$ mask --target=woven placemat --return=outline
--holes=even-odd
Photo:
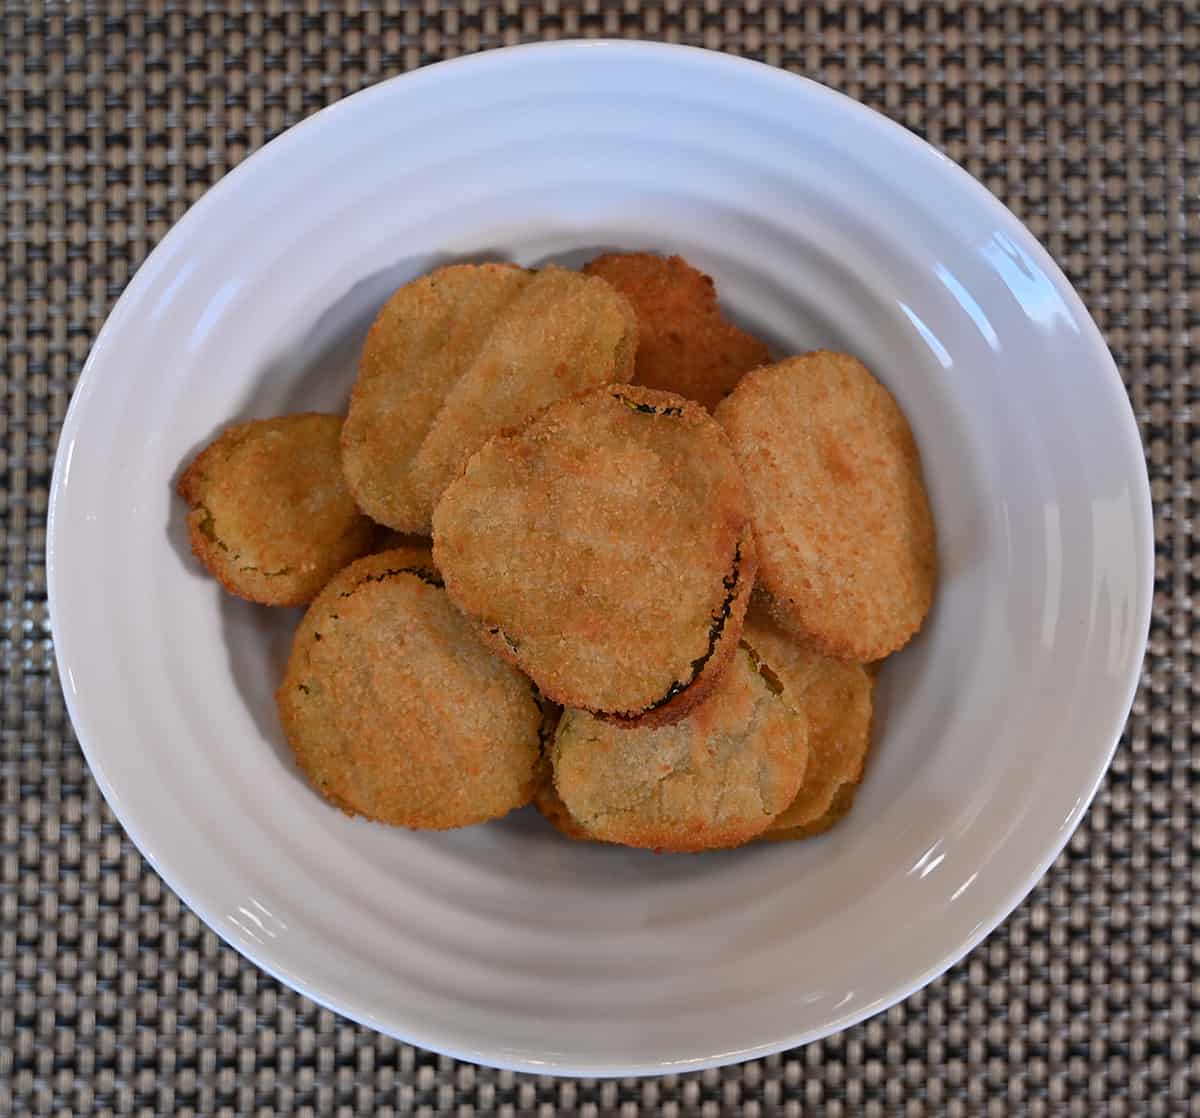
[[[1197,876],[1198,772],[1194,522],[1200,432],[1192,420],[1200,377],[1200,6],[1198,2],[840,2],[677,0],[432,0],[367,7],[352,0],[291,4],[200,3],[8,4],[3,30],[5,82],[0,354],[0,558],[3,592],[3,702],[0,821],[0,1113],[303,1113],[710,1114],[742,1107],[749,1114],[1200,1114],[1200,1051],[1192,1023],[1200,1012],[1193,898]],[[53,664],[43,565],[47,493],[57,430],[91,340],[138,264],[184,209],[248,153],[307,114],[378,79],[447,57],[517,41],[582,35],[663,38],[744,54],[815,77],[875,107],[944,148],[1014,209],[1064,266],[1101,326],[1125,376],[1147,450],[1157,514],[1158,568],[1150,651],[1130,725],[1096,803],[1053,869],[1007,922],[949,974],[878,1018],[804,1049],[720,1071],[642,1081],[562,1081],[490,1071],[417,1050],[346,1022],[276,983],[219,942],[142,861],[101,799],[71,733]]]

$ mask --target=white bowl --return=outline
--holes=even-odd
[[[97,781],[134,841],[159,873],[226,941],[286,983],[349,1017],[427,1048],[510,1069],[593,1075],[653,1073],[721,1065],[807,1042],[882,1010],[937,975],[995,927],[1045,871],[1084,813],[1122,729],[1138,679],[1152,592],[1152,528],[1146,468],[1127,398],[1102,339],[1066,280],[1025,229],[973,179],[903,129],[826,88],[773,69],[702,51],[644,44],[569,44],[498,51],[422,70],[351,97],[277,139],[209,191],[144,262],[98,337],[65,421],[51,495],[48,570],[54,636],[68,707]],[[564,842],[530,812],[458,833],[409,833],[346,818],[313,795],[297,773],[277,725],[272,696],[297,616],[225,597],[190,558],[173,481],[182,463],[232,419],[343,405],[367,323],[395,286],[445,261],[491,257],[576,263],[608,247],[678,251],[714,276],[727,307],[784,354],[824,345],[858,353],[896,393],[916,430],[939,526],[942,583],[924,634],[883,671],[875,752],[853,816],[823,840],[700,856],[663,856]]]

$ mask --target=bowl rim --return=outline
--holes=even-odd
[[[794,91],[798,83],[829,107],[903,139],[913,152],[991,209],[1005,230],[1051,279],[1076,320],[1084,327],[1081,342],[1092,351],[1098,381],[1110,395],[1124,435],[1119,452],[1144,463],[1129,479],[1135,508],[1138,558],[1147,575],[1136,596],[1137,612],[1125,666],[1126,682],[1110,723],[1108,748],[1100,753],[1073,807],[1042,855],[1015,887],[992,903],[989,918],[976,925],[970,935],[913,978],[895,984],[886,996],[812,1028],[743,1049],[708,1056],[624,1066],[590,1065],[584,1059],[537,1061],[507,1058],[502,1049],[480,1052],[423,1032],[418,1021],[401,1033],[373,1017],[338,990],[314,988],[273,962],[254,940],[223,927],[215,911],[189,894],[172,867],[161,863],[153,844],[133,817],[127,818],[95,748],[82,698],[73,687],[60,686],[72,728],[99,789],[127,835],[154,871],[223,942],[286,986],[339,1015],[413,1045],[478,1064],[522,1073],[599,1078],[646,1076],[702,1070],[754,1059],[811,1043],[870,1018],[912,995],[965,957],[1009,917],[1049,869],[1079,825],[1108,770],[1139,689],[1152,612],[1155,553],[1152,500],[1143,444],[1129,396],[1102,334],[1072,284],[1032,232],[994,194],[942,151],[889,117],[820,82],[773,65],[700,47],[622,39],[568,39],[496,48],[435,63],[387,78],[345,97],[296,123],[247,156],[192,204],[148,254],[111,309],[84,362],[59,432],[48,501],[45,556],[48,608],[59,681],[70,678],[69,640],[63,640],[57,589],[70,563],[60,562],[55,544],[72,444],[107,352],[139,294],[156,282],[170,248],[187,236],[254,166],[282,156],[310,130],[372,100],[388,98],[400,82],[409,89],[453,75],[507,66],[522,55],[606,55],[645,62],[687,56],[713,68],[715,78],[753,72],[756,78]]]

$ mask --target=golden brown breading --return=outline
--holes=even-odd
[[[510,264],[484,263],[442,267],[399,288],[380,311],[365,341],[342,440],[342,463],[350,488],[361,507],[377,521],[403,532],[428,535],[428,515],[410,482],[411,461],[453,386],[475,358],[503,310],[512,303],[532,279],[532,273]]]
[[[302,771],[325,798],[348,813],[409,828],[444,829],[495,819],[531,800],[540,753],[543,714],[529,681],[483,646],[448,599],[425,550],[405,548],[364,558],[338,574],[313,602],[297,631],[285,678],[276,695],[281,722]]]
[[[543,749],[537,769],[533,803],[538,812],[563,836],[574,841],[595,841],[569,813],[558,795],[553,778],[553,768],[550,754],[552,742],[563,713],[562,709],[543,700],[544,720],[542,730]]]
[[[860,662],[880,659],[904,645],[917,632],[931,604],[936,580],[936,539],[917,448],[906,419],[891,395],[857,359],[821,350],[751,372],[715,413],[730,436],[750,494],[760,562],[759,589],[769,595],[772,611],[782,624],[830,656]]]
[[[717,682],[736,645],[756,567],[744,487],[723,432],[701,407],[680,397],[643,388],[610,385],[553,405],[518,432],[490,440],[448,489],[434,514],[434,553],[452,599],[477,622],[489,644],[528,674],[551,701],[642,724],[673,722],[703,698]]]
[[[627,381],[632,377],[638,336],[636,320],[628,302],[600,281],[555,266],[540,270],[500,316],[476,358],[454,384],[414,458],[411,481],[423,502],[427,523],[438,498],[471,456],[491,435],[518,426],[550,404],[602,384]]]
[[[761,834],[793,798],[802,781],[807,758],[805,719],[786,703],[760,671],[750,651],[743,647],[710,697],[678,723],[651,729],[623,729],[578,710],[565,711],[551,748],[555,785],[564,806],[588,836],[625,845],[668,851],[695,851],[737,846]]]
[[[711,410],[728,394],[747,371],[771,361],[766,344],[724,319],[712,279],[677,256],[664,257],[648,253],[611,253],[592,260],[583,270],[609,282],[631,302],[640,328],[634,383],[675,392],[700,403]]]
[[[533,802],[539,813],[563,836],[574,841],[596,841],[570,813],[559,796],[554,784],[552,765],[548,756],[543,759],[533,797]]]
[[[193,553],[229,592],[258,603],[283,606],[306,605],[339,569],[369,551],[375,539],[375,525],[359,511],[342,477],[339,458],[340,416],[307,413],[241,423],[228,428],[195,458],[179,478],[177,491],[190,507],[187,521]]]
[[[805,715],[808,727],[809,763],[803,783],[791,805],[771,824],[771,831],[812,824],[828,812],[840,787],[860,781],[871,738],[875,677],[862,666],[832,659],[805,647],[781,629],[756,601],[747,614],[742,640],[750,645],[782,683],[784,700]]]
[[[382,309],[364,348],[343,439],[343,463],[351,489],[365,512],[399,531],[428,535],[432,510],[438,498],[472,453],[495,432],[518,425],[550,403],[599,384],[630,379],[637,342],[636,320],[626,300],[601,281],[553,266],[534,273],[508,265],[486,264],[445,267],[401,288]]]
[[[806,839],[825,833],[848,814],[853,806],[858,787],[858,783],[847,783],[839,786],[824,814],[808,823],[782,828],[772,827],[760,837],[766,841],[788,841]]]

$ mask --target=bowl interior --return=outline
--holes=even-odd
[[[815,1038],[890,1004],[951,963],[1011,909],[1059,850],[1090,800],[1129,707],[1147,625],[1151,538],[1144,465],[1128,404],[1102,341],[1063,278],[1014,218],[962,172],[895,126],[821,87],[754,65],[680,48],[578,44],[489,54],[379,86],[311,120],[248,161],[200,202],[141,268],[99,339],[71,407],[56,468],[49,547],[53,624],[68,704],[94,772],[132,837],[173,887],[224,937],[283,980],[352,1017],[420,1044],[493,1065],[582,1074],[627,1074],[720,1064]],[[782,355],[825,345],[860,355],[899,397],[916,433],[939,529],[940,593],[924,633],[882,672],[874,755],[853,816],[824,839],[710,855],[669,857],[563,842],[530,811],[462,833],[413,834],[348,819],[323,804],[296,773],[272,701],[298,612],[264,610],[222,595],[190,557],[173,479],[193,453],[231,420],[344,405],[366,327],[394,287],[442,262],[490,258],[575,264],[613,247],[680,253],[715,277],[724,306]]]

